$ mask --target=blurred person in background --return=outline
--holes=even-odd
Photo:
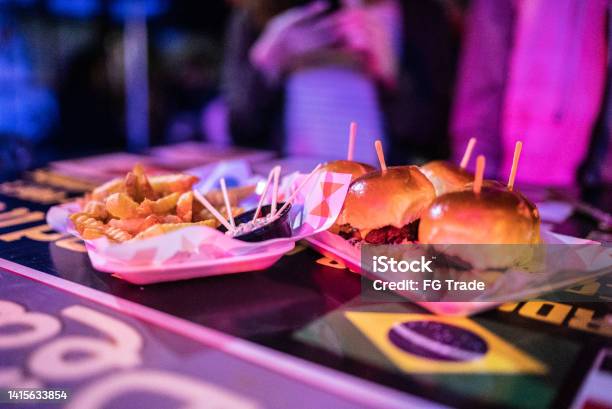
[[[453,1],[421,1],[403,2],[395,0],[344,1],[340,4],[322,1],[308,2],[293,0],[235,0],[236,5],[228,31],[222,86],[228,110],[229,129],[235,143],[253,147],[274,148],[291,155],[337,158],[345,153],[348,124],[353,120],[358,122],[360,130],[355,155],[356,160],[371,162],[375,161],[372,146],[373,139],[386,138],[389,163],[403,163],[425,157],[444,157],[447,153],[447,117],[453,78],[457,30],[452,21],[458,9]]]
[[[122,49],[121,39],[116,31],[114,32],[109,22],[101,19],[97,24],[92,40],[75,51],[59,71],[60,128],[56,140],[64,154],[92,154],[98,152],[125,149],[124,100]]]
[[[578,170],[582,181],[593,183],[600,178],[601,166],[612,158],[605,160],[610,138],[610,92],[605,93],[606,79],[610,70],[607,48],[610,44],[606,27],[606,15],[609,9],[608,0],[558,0],[553,2],[545,0],[473,0],[468,11],[452,121],[453,153],[459,158],[469,137],[478,137],[477,151],[487,155],[487,170],[494,176],[506,177],[511,165],[515,141],[524,141],[518,179],[526,182],[540,184],[565,185],[574,183]]]
[[[163,106],[156,110],[156,115],[164,119],[165,134],[164,143],[174,143],[192,140],[205,140],[210,138],[202,128],[200,122],[200,117],[202,109],[206,110],[218,95],[218,56],[222,54],[217,44],[204,36],[187,35],[183,34],[180,41],[176,41],[179,45],[168,46],[173,49],[160,56],[163,76],[159,81],[163,85],[161,90],[163,95],[160,102]]]
[[[148,0],[142,2],[147,19],[147,58],[140,60],[144,64],[148,78],[148,145],[207,139],[200,126],[200,113],[218,93],[218,74],[221,57],[220,45],[228,8],[224,3],[196,2],[185,0],[170,2]],[[65,53],[67,61],[57,66],[61,113],[61,125],[55,141],[63,146],[62,151],[73,150],[80,154],[129,149],[127,142],[127,102],[125,54],[127,23],[135,18],[130,4],[139,5],[129,0],[121,0],[114,2],[99,2],[101,10],[97,13],[80,16],[65,23],[60,20],[58,26],[71,33],[74,25],[85,27],[89,35]],[[62,12],[73,14],[78,2],[62,2]],[[87,136],[87,144],[83,143],[83,136]]]

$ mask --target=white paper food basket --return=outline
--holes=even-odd
[[[293,235],[288,238],[282,238],[253,243],[249,243],[229,237],[217,230],[203,226],[192,226],[151,238],[120,243],[112,243],[105,238],[85,241],[88,254],[94,268],[135,284],[146,284],[259,270],[268,268],[295,246],[295,242],[328,229],[334,222],[341,210],[350,180],[350,175],[321,172],[307,183],[296,197],[289,215]],[[69,215],[80,210],[76,201],[51,208],[47,214],[47,223],[56,230],[78,235],[71,227]],[[284,197],[291,193],[303,179],[303,175],[292,175],[283,179]]]

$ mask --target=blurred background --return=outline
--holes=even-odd
[[[177,0],[0,0],[0,180],[7,180],[54,161],[113,152],[147,154],[166,144],[197,154],[198,149],[240,147],[268,152],[275,156],[311,163],[345,157],[349,122],[356,121],[359,127],[355,159],[376,164],[372,141],[382,138],[390,164],[421,163],[430,159],[460,159],[469,137],[478,137],[476,152],[486,154],[488,176],[507,178],[515,141],[524,141],[519,180],[535,184],[597,186],[612,179],[610,145],[610,3],[606,0],[471,0],[343,0],[339,1],[275,0],[190,1]]]
[[[202,117],[204,111],[219,95],[219,73],[225,24],[230,12],[230,6],[224,2],[164,1],[49,0],[45,1],[0,1],[0,136],[2,143],[2,169],[5,174],[15,170],[43,164],[49,159],[119,150],[141,151],[149,146],[181,141],[205,139]]]

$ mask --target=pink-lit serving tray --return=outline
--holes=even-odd
[[[507,300],[522,300],[536,297],[545,293],[569,287],[577,283],[595,278],[612,272],[612,249],[606,248],[597,242],[558,234],[543,230],[542,237],[544,244],[561,244],[575,245],[576,254],[583,257],[581,267],[570,272],[564,271],[547,275],[545,283],[538,281],[530,281],[530,274],[522,274],[527,278],[523,287],[518,289],[514,287]],[[338,235],[325,231],[305,239],[312,247],[323,255],[343,264],[354,273],[361,274],[360,259],[360,250]],[[425,302],[410,298],[410,292],[398,293],[402,296],[428,310],[439,315],[468,316],[486,310],[494,308],[506,302],[498,299],[487,301],[464,301],[460,302],[446,301]]]
[[[189,261],[166,265],[160,265],[132,266],[119,263],[113,263],[103,259],[98,259],[97,253],[91,251],[89,255],[93,265],[97,270],[110,273],[117,277],[134,284],[142,285],[154,283],[180,280],[262,270],[271,266],[275,263],[285,254],[294,248],[295,242],[285,241],[272,246],[266,247],[263,251],[253,254],[215,259]]]
[[[350,175],[319,171],[312,179],[297,174],[291,179],[283,178],[282,185],[285,197],[289,197],[298,181],[306,194],[295,195],[286,221],[291,229],[291,236],[255,242],[246,242],[227,235],[213,228],[193,225],[144,239],[135,239],[117,243],[102,237],[92,240],[83,240],[94,269],[109,273],[123,280],[139,285],[267,269],[294,247],[296,241],[329,229],[341,210],[350,180]],[[52,207],[47,214],[47,223],[56,230],[81,237],[73,227],[69,215],[81,211],[79,202],[71,202]]]

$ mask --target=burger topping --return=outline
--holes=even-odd
[[[341,226],[339,231],[338,234],[346,240],[350,240],[361,241],[362,239],[361,235],[358,229],[353,228],[348,224],[346,224]]]
[[[392,226],[387,226],[377,229],[371,230],[365,237],[365,242],[372,244],[399,244],[411,241],[416,241],[418,236],[418,220],[417,220],[399,228]]]
[[[364,238],[359,230],[354,228],[347,224],[340,226],[340,230],[338,234],[348,241],[355,242],[363,241],[369,244],[399,244],[412,241],[416,241],[418,236],[418,227],[419,219],[400,228],[389,225],[381,228],[370,230],[366,233]]]

